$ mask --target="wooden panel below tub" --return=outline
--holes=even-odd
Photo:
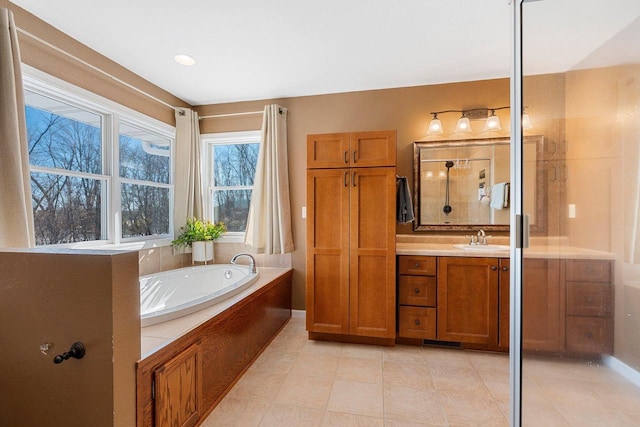
[[[201,356],[201,385],[198,390],[202,409],[195,425],[210,413],[291,317],[291,286],[292,270],[288,272],[258,290],[254,293],[148,357],[137,363],[137,427],[154,427],[154,402],[152,394],[152,384],[157,370],[198,342]]]

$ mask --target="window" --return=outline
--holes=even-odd
[[[252,193],[260,143],[260,131],[251,131],[249,132],[237,132],[203,135],[202,140],[206,147],[207,157],[207,175],[208,197],[207,201],[209,218],[214,222],[223,221],[227,228],[227,236],[239,238],[244,235],[246,229],[249,207]]]
[[[34,77],[25,73],[25,107],[31,175],[32,201],[37,245],[63,244],[83,242],[117,243],[145,239],[170,238],[172,233],[171,216],[173,187],[171,174],[172,158],[173,128],[47,76]]]

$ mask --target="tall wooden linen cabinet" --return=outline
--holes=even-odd
[[[322,339],[359,342],[367,342],[367,337],[374,339],[369,341],[393,345],[396,336],[395,233],[396,179],[396,131],[373,131],[314,135],[307,136],[307,187],[306,324],[311,339]]]

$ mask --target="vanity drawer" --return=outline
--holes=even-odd
[[[611,282],[611,264],[609,261],[595,260],[569,260],[566,264],[566,281],[587,282]]]
[[[610,317],[612,310],[612,293],[611,285],[607,283],[567,282],[567,315]]]
[[[436,308],[429,308],[405,306],[401,306],[399,309],[398,336],[408,338],[436,339]]]
[[[399,263],[398,269],[399,274],[413,275],[436,276],[436,257],[426,256],[399,256],[398,264]]]
[[[417,276],[399,275],[399,282],[398,299],[400,305],[408,305],[430,307],[435,307],[437,299],[436,294],[437,290],[436,277],[426,276]]]
[[[612,324],[611,319],[595,317],[571,316],[566,316],[566,349],[569,351],[611,354],[612,350]]]

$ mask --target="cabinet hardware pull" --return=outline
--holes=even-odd
[[[419,268],[420,267],[420,263],[416,262],[414,265],[414,268]]]
[[[344,151],[344,163],[347,164],[348,164],[348,151]]]
[[[418,326],[420,326],[420,320],[416,319],[415,321],[415,325]]]
[[[81,342],[76,342],[72,344],[72,345],[69,351],[57,356],[53,359],[54,364],[59,364],[70,358],[81,359],[85,356],[85,352],[86,352],[84,344]]]
[[[586,335],[587,338],[592,339],[594,337],[593,333],[589,332],[587,332]]]
[[[510,269],[507,267],[502,267],[503,272],[504,271],[508,271]]]
[[[491,266],[491,270],[495,271],[496,270],[499,268],[496,266]]]
[[[357,187],[357,172],[353,172],[352,181],[352,183],[353,187]]]
[[[357,151],[354,150],[353,155],[353,162],[354,164],[357,163],[357,154],[356,156]]]
[[[592,303],[593,302],[593,298],[590,296],[586,298],[586,300],[588,303]]]
[[[344,186],[347,187],[348,187],[348,174],[350,173],[346,172],[344,174]]]
[[[416,294],[419,294],[420,292],[419,288],[415,288],[414,291]]]

